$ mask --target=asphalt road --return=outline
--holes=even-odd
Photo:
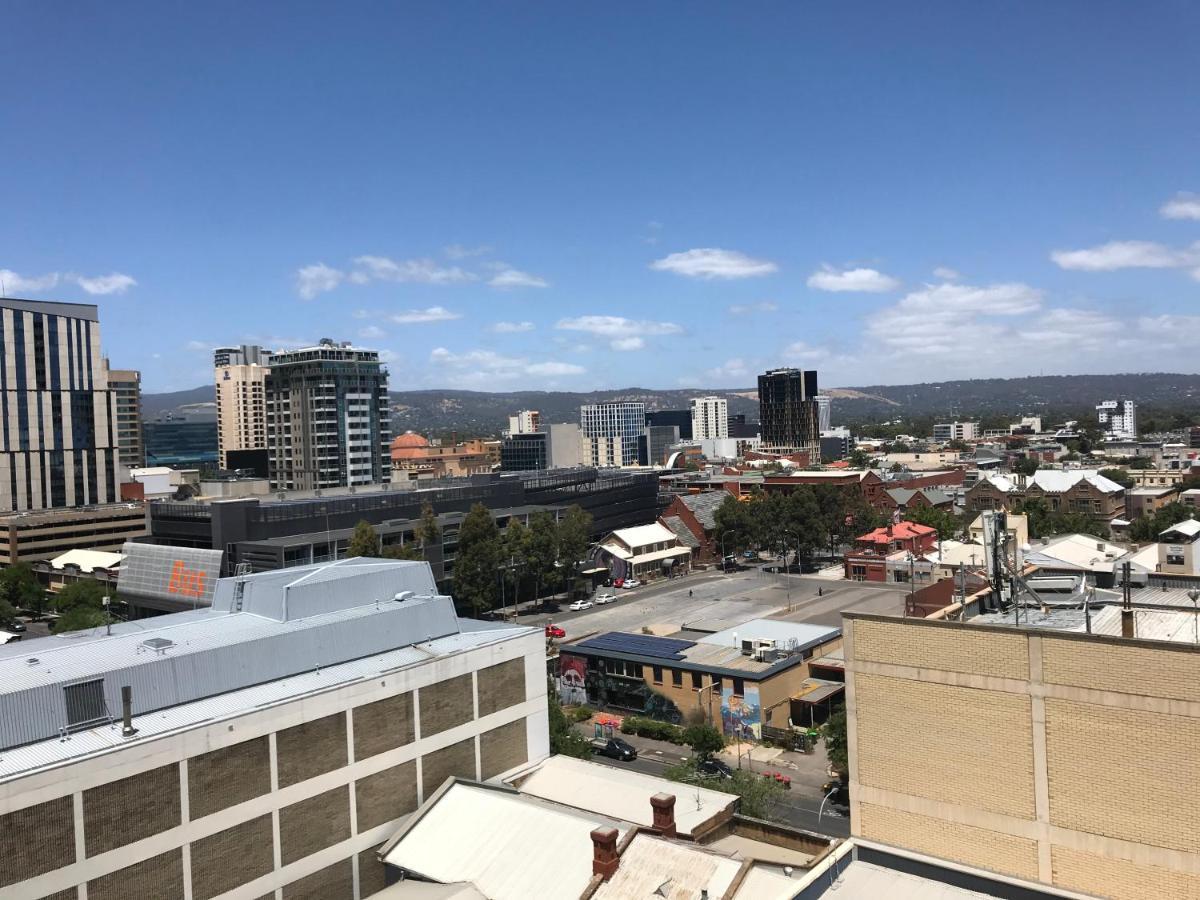
[[[779,816],[787,825],[834,837],[844,838],[849,836],[850,824],[846,809],[833,809],[828,803],[818,820],[822,799],[820,790],[793,783],[792,789],[782,793],[778,809]],[[687,753],[686,748],[681,748],[680,756],[645,754],[630,762],[624,762],[597,755],[592,757],[593,761],[618,768],[630,768],[650,775],[661,776],[668,767],[678,764],[681,756]],[[719,790],[719,783],[713,783],[712,787]]]

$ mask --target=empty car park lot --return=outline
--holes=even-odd
[[[638,631],[647,626],[675,626],[724,621],[727,625],[757,617],[777,616],[796,621],[840,627],[842,611],[901,614],[907,592],[903,587],[809,577],[766,574],[755,568],[724,575],[718,572],[693,575],[617,593],[617,602],[573,614],[565,609],[554,615],[539,615],[534,621],[553,621],[565,627],[570,641],[589,633],[612,631]]]

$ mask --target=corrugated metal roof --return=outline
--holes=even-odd
[[[742,867],[742,861],[691,845],[670,841],[644,834],[638,834],[622,853],[616,873],[594,893],[595,900],[633,900],[639,898],[674,900],[696,900],[701,897],[723,898]]]
[[[759,618],[749,620],[731,628],[701,638],[700,642],[740,648],[743,641],[752,640],[774,640],[779,648],[784,646],[793,639],[800,648],[828,641],[841,634],[841,628],[804,623],[799,623],[775,619]]]
[[[616,530],[611,535],[632,549],[649,544],[672,541],[674,537],[673,532],[656,522],[651,524]]]
[[[400,592],[432,585],[428,564],[391,561],[348,564],[307,567],[220,581],[213,608],[126,623],[106,636],[101,629],[28,641],[0,648],[0,748],[14,747],[55,736],[74,723],[69,722],[63,688],[75,683],[100,679],[109,715],[119,715],[121,686],[131,686],[136,716],[313,670],[461,633],[452,600],[427,589],[426,595],[399,602],[389,599]]]

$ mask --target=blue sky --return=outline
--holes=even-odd
[[[1200,6],[1188,2],[743,4],[357,3],[71,4],[10,1],[1,12],[0,275],[8,295],[100,303],[104,348],[116,366],[141,368],[147,391],[194,387],[211,379],[209,348],[251,340],[278,347],[332,336],[385,351],[395,388],[745,387],[766,366],[816,366],[827,386],[1078,372],[1195,371],[1200,303]]]

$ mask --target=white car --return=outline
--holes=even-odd
[[[635,588],[640,586],[641,582],[635,579],[629,579],[624,581],[622,587],[627,589],[631,588]]]
[[[590,601],[585,599],[580,599],[570,604],[568,608],[571,611],[583,611],[592,608],[594,604]]]
[[[615,594],[606,592],[595,595],[594,600],[594,605],[602,605],[616,602],[617,598]]]

